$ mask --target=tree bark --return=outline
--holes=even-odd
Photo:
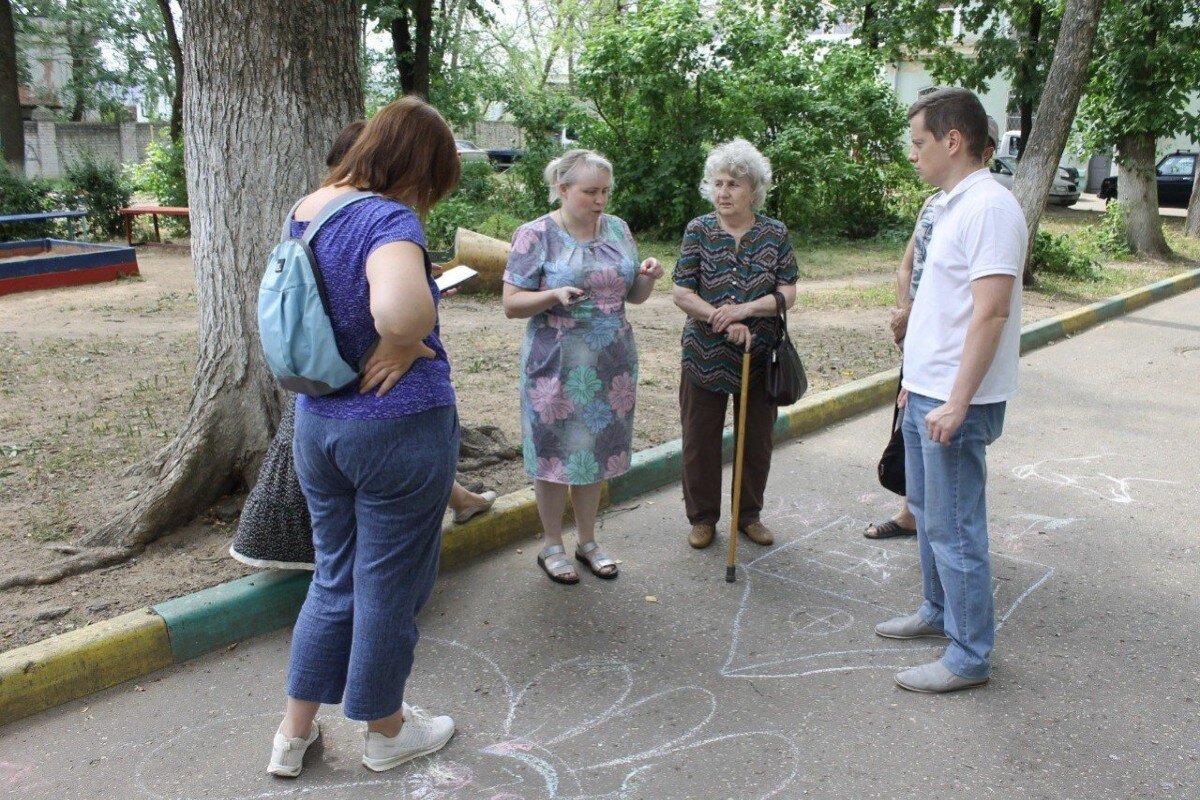
[[[1015,178],[1013,190],[1026,219],[1029,233],[1029,249],[1031,253],[1039,224],[1088,75],[1089,64],[1104,0],[1068,0],[1063,20],[1072,20],[1072,25],[1064,24],[1057,40],[1053,59],[1042,94],[1042,98],[1053,98],[1052,102],[1041,102]],[[1025,279],[1028,283],[1033,276],[1030,268],[1025,270]]]
[[[1025,145],[1031,133],[1034,113],[1035,101],[1031,87],[1037,69],[1038,49],[1042,24],[1042,16],[1043,8],[1041,0],[1031,0],[1029,10],[1029,27],[1020,65],[1018,85],[1021,92],[1018,105],[1020,117],[1020,138],[1017,156],[1018,160],[1022,157]]]
[[[390,24],[389,28],[392,40],[395,63],[401,86],[402,93],[408,94],[413,91],[414,79],[414,64],[415,56],[413,52],[412,38],[409,26],[407,7],[403,7]]]
[[[134,554],[164,532],[183,523],[255,474],[278,419],[280,398],[259,346],[255,298],[263,263],[277,237],[281,219],[296,198],[319,184],[325,151],[345,124],[364,115],[358,62],[357,3],[352,0],[293,0],[287,3],[253,0],[233,4],[218,0],[183,0],[185,78],[184,135],[199,319],[199,350],[191,406],[176,438],[156,455],[129,472],[120,489],[137,490],[137,496],[106,512],[108,521],[82,538],[88,549],[46,573],[18,575],[0,582],[0,587],[47,582]]]
[[[1200,238],[1200,158],[1198,158],[1195,169],[1193,186],[1189,201],[1187,217],[1184,227],[1184,235],[1193,238]]]
[[[69,55],[71,59],[71,65],[73,100],[71,120],[77,122],[82,121],[86,108],[87,93],[85,88],[87,83],[87,49],[88,33],[82,21],[77,23],[68,21],[66,27],[66,36]]]
[[[430,55],[433,29],[433,0],[415,0],[414,14],[415,18],[414,69],[412,92],[427,100],[429,96],[431,77],[431,59]]]
[[[1126,237],[1131,251],[1146,258],[1158,260],[1168,260],[1173,254],[1165,240],[1159,210],[1155,164],[1155,138],[1151,133],[1122,136],[1118,143],[1119,162],[1122,167],[1118,184],[1118,200],[1126,207]]]
[[[15,25],[10,0],[0,0],[0,149],[9,168],[19,175],[24,175],[24,129],[20,108],[18,66],[15,36]]]
[[[170,5],[170,0],[157,0],[163,18],[168,47],[173,62],[174,88],[171,105],[170,136],[173,142],[178,143],[182,135],[183,98],[184,70],[183,55],[177,34]]]

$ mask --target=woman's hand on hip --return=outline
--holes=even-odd
[[[393,388],[396,384],[411,368],[415,361],[421,358],[432,359],[436,358],[436,353],[423,342],[417,342],[413,345],[401,346],[389,343],[386,339],[382,339],[364,368],[360,382],[360,394],[364,394],[378,387],[376,397],[381,397]]]
[[[739,322],[730,324],[725,331],[726,339],[732,343],[741,346],[748,352],[751,347],[753,336],[748,326]]]
[[[650,278],[655,281],[661,278],[665,273],[663,268],[656,258],[651,257],[645,259],[641,264],[639,268],[639,276],[645,276]]]
[[[747,304],[729,304],[717,308],[709,318],[709,322],[714,332],[720,333],[724,331],[734,323],[739,323],[750,315],[750,310]]]

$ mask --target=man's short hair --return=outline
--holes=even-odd
[[[988,135],[987,115],[977,96],[971,91],[954,86],[938,89],[923,96],[911,105],[907,114],[909,121],[923,112],[925,126],[939,142],[951,130],[959,131],[967,145],[968,152],[976,160],[981,159]]]

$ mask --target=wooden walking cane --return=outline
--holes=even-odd
[[[735,452],[732,497],[731,522],[725,581],[731,583],[735,582],[735,562],[738,533],[739,515],[747,405],[751,360],[751,354],[747,343],[747,348],[743,353],[739,404],[737,426],[735,430]]]

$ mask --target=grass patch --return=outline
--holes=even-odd
[[[894,282],[888,281],[883,283],[866,286],[853,286],[834,288],[827,288],[808,291],[801,290],[798,294],[797,303],[802,308],[818,310],[890,307],[894,305],[896,293]]]

